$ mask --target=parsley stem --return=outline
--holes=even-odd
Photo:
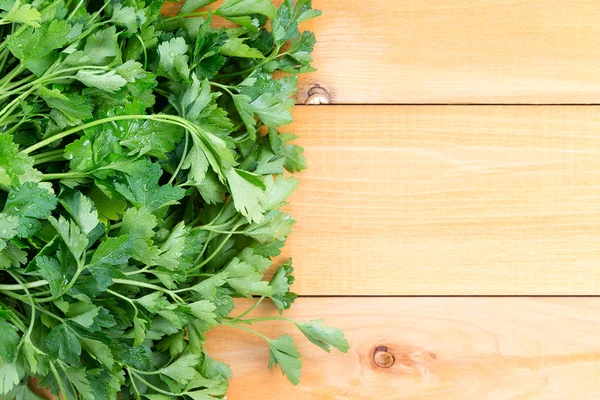
[[[75,14],[84,2],[86,0],[80,0],[79,2],[74,8],[69,15],[67,19],[70,20]]]
[[[66,387],[65,389],[64,383],[57,370],[53,362],[49,360],[48,360],[50,368],[58,384],[61,393],[63,393],[63,398],[66,398],[67,394]]]
[[[163,19],[163,22],[168,22],[174,20],[185,18],[191,18],[208,15],[210,13],[208,12],[194,12],[190,13],[182,14],[166,18]]]
[[[198,227],[202,230],[213,232],[221,234],[229,234],[233,235],[234,234],[239,234],[244,232],[232,231],[225,231],[217,229],[210,227],[204,226],[200,226],[202,227]]]
[[[226,91],[230,96],[234,96],[230,89],[235,89],[235,87],[227,85],[223,85],[216,82],[212,82],[211,80],[210,85],[218,87]]]
[[[237,72],[219,75],[216,77],[220,79],[225,78],[234,77],[248,73],[254,72],[256,70],[279,56],[279,52],[281,47],[281,45],[276,46],[272,53],[266,58],[261,61],[255,65],[246,69]]]
[[[11,271],[7,271],[13,279],[17,281],[21,285],[22,285],[30,304],[31,310],[31,317],[29,327],[27,331],[23,336],[28,338],[30,337],[34,327],[35,323],[36,316],[35,307],[35,302],[28,289],[24,285],[22,281]],[[17,350],[18,351],[25,341],[21,340],[18,345]]]
[[[64,295],[74,286],[81,273],[87,268],[81,264],[76,271],[73,277],[69,283],[67,284],[65,288],[60,291],[61,292],[56,295],[55,295],[41,299],[36,300],[37,303],[47,302],[52,301],[63,296]]]
[[[242,319],[234,318],[228,319],[231,317],[226,317],[226,318],[229,323],[234,323],[234,324],[238,323],[251,324],[258,322],[273,321],[286,321],[291,323],[296,324],[296,322],[286,317],[280,316],[273,316],[269,317],[265,317],[249,319]]]
[[[116,278],[112,282],[119,284],[142,287],[159,291],[163,292],[167,294],[176,301],[180,303],[184,303],[184,301],[176,294],[169,290],[154,284],[132,280]]]
[[[3,90],[8,91],[6,92],[12,91],[16,88],[20,87],[22,89],[33,84],[35,84],[36,77],[34,75],[30,75],[26,77],[5,87],[5,85],[9,82],[7,81],[0,89]]]
[[[72,179],[78,179],[87,178],[91,176],[87,173],[73,172],[69,172],[67,173],[59,173],[45,174],[42,176],[42,180],[45,181],[53,180]]]
[[[64,324],[66,322],[65,319],[64,319],[53,313],[47,310],[40,306],[36,305],[36,309],[45,314]]]
[[[183,118],[166,114],[152,114],[150,115],[124,115],[114,116],[96,120],[71,128],[41,141],[21,151],[22,154],[29,154],[46,146],[80,131],[96,126],[115,121],[132,120],[138,119],[149,120],[174,124],[178,125],[192,132],[199,132],[196,127]]]
[[[186,131],[184,147],[181,159],[171,177],[168,182],[169,185],[173,183],[182,167],[187,157],[187,155],[189,144],[189,136],[190,136],[188,131]]]
[[[132,386],[136,395],[136,399],[139,400],[141,399],[141,396],[136,384],[135,385],[135,380],[134,380],[130,370],[127,367],[127,372],[129,376]]]
[[[221,325],[230,327],[245,331],[256,335],[263,338],[264,339],[270,343],[271,339],[265,335],[253,329],[237,325],[236,323],[226,322],[222,322]]]
[[[0,81],[1,84],[0,89],[4,89],[6,85],[10,82],[16,77],[23,72],[24,72],[25,68],[23,65],[19,65],[18,67],[14,69],[10,72],[3,78]]]
[[[135,377],[147,386],[153,390],[159,393],[169,396],[179,397],[181,395],[175,393],[169,392],[161,389],[153,385],[141,377],[141,376],[134,372],[131,372]],[[128,370],[129,372],[129,367]]]
[[[143,268],[135,271],[133,271],[125,272],[124,274],[128,276],[141,274],[142,273],[148,272],[152,267],[153,266],[148,265]],[[177,291],[173,292],[176,293],[176,292]]]
[[[33,155],[32,156],[36,161],[41,158],[53,157],[57,155],[63,155],[64,153],[64,149],[56,149],[58,150],[54,150],[43,153],[41,153]]]
[[[4,284],[5,285],[0,285],[0,290],[7,291],[16,291],[30,289],[48,285],[48,282],[45,280],[40,280],[32,282],[26,283],[22,283],[20,280],[16,279],[19,283],[19,284],[8,285]]]
[[[189,270],[188,272],[193,272],[199,269],[200,269],[216,256],[222,249],[230,238],[232,237],[233,233],[229,233],[211,255],[207,258],[201,263]],[[234,226],[233,230],[235,231],[241,224],[242,223],[238,223]]]
[[[261,296],[258,301],[257,301],[249,308],[246,311],[230,320],[230,322],[233,322],[239,320],[253,311],[265,298],[265,296]]]
[[[5,66],[8,59],[11,54],[9,50],[8,49],[4,49],[1,54],[0,57],[0,71],[3,71]]]

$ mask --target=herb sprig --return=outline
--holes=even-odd
[[[298,74],[310,71],[314,34],[298,30],[299,23],[320,15],[307,0],[285,0],[277,10],[269,0],[225,0],[216,10],[198,11],[212,0],[188,0],[174,17],[161,16],[162,1],[0,0],[0,399],[36,399],[27,386],[29,377],[38,377],[41,385],[68,399],[224,399],[231,371],[224,363],[210,358],[204,347],[206,332],[220,324],[263,337],[269,348],[269,367],[278,366],[294,385],[300,379],[301,357],[290,335],[272,339],[251,328],[254,323],[275,320],[292,323],[313,343],[329,352],[331,347],[347,352],[349,346],[341,330],[326,327],[321,319],[300,323],[281,316],[248,319],[248,313],[268,298],[282,314],[298,296],[289,290],[293,281],[291,259],[279,267],[270,281],[262,279],[292,229],[295,220],[281,209],[299,183],[283,171],[297,172],[307,167],[300,147],[292,143],[295,137],[277,129],[291,122]],[[232,317],[235,297],[257,298],[250,308]],[[236,27],[215,29],[212,17],[229,19]]]

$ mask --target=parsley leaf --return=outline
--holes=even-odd
[[[276,339],[267,341],[270,349],[269,356],[269,368],[279,365],[282,372],[288,379],[294,385],[298,384],[300,377],[302,364],[300,360],[300,354],[293,342],[293,338],[289,335],[284,335]]]

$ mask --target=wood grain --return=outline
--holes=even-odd
[[[302,77],[299,101],[304,103],[315,85],[323,86],[331,103],[395,103],[600,103],[600,74],[596,71],[600,60],[600,2],[593,0],[440,0],[347,1],[343,0],[315,0],[313,5],[323,11],[323,17],[305,24],[304,28],[314,30],[319,41],[314,52],[315,65],[319,71]]]
[[[299,143],[305,147],[309,168],[298,176],[302,183],[288,208],[298,221],[283,255],[292,256],[297,267],[297,292],[306,295],[579,295],[600,293],[600,123],[598,107],[558,106],[317,106],[296,108],[296,121],[289,129],[300,136]]]
[[[418,400],[548,400],[567,399],[590,400],[600,398],[600,345],[597,322],[600,317],[600,298],[560,299],[456,298],[305,298],[298,300],[288,316],[302,321],[324,316],[328,324],[343,328],[352,346],[347,356],[335,351],[328,354],[309,343],[290,327],[279,323],[268,323],[260,330],[272,337],[292,332],[303,355],[304,364],[303,375],[299,387],[291,387],[278,370],[267,370],[268,351],[262,339],[230,329],[219,329],[208,337],[208,347],[210,354],[229,363],[235,372],[227,399],[312,400],[356,400],[361,399]],[[384,345],[395,358],[390,368],[380,368],[373,361],[374,350]],[[274,309],[264,306],[258,314],[275,314]]]

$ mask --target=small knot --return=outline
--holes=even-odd
[[[391,367],[394,363],[395,359],[394,355],[388,352],[388,346],[378,346],[374,351],[373,360],[376,365],[381,368],[387,368]]]
[[[330,104],[330,95],[328,91],[323,87],[318,84],[313,85],[307,92],[307,98],[305,104],[317,105],[320,104]]]

